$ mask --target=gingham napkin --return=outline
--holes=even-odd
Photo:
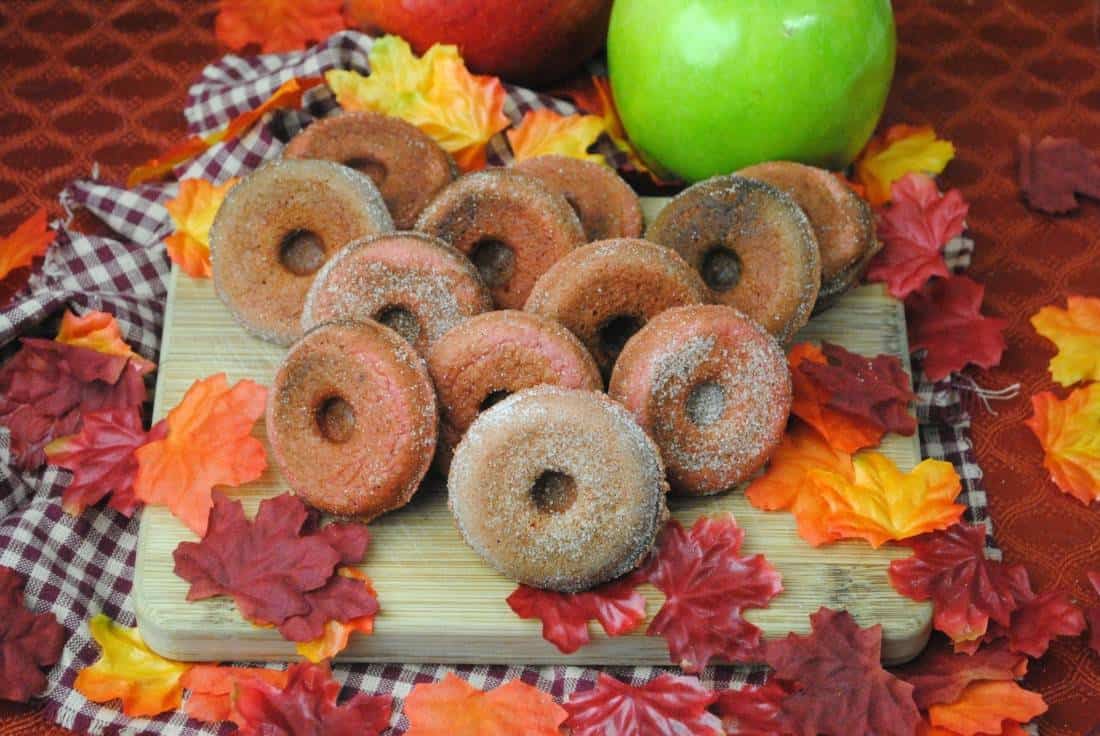
[[[67,472],[50,467],[22,474],[11,467],[7,431],[0,429],[0,562],[28,576],[27,599],[36,611],[53,611],[70,635],[60,662],[51,671],[45,711],[58,723],[81,733],[140,734],[212,734],[232,731],[190,721],[180,711],[151,719],[129,719],[113,706],[90,703],[71,688],[77,672],[97,659],[99,649],[89,638],[86,621],[100,611],[129,626],[135,623],[131,595],[138,521],[97,506],[74,518],[62,511],[59,495],[70,479]],[[117,239],[89,237],[63,228],[41,271],[0,315],[0,344],[5,344],[66,305],[78,310],[99,309],[115,314],[128,341],[146,358],[157,359],[169,264],[162,239],[173,229],[163,202],[175,193],[175,184],[149,184],[130,191],[94,180],[73,182],[60,196],[66,208],[82,206],[96,214],[118,235]],[[264,102],[285,80],[318,75],[331,68],[352,68],[366,73],[371,37],[345,31],[306,52],[252,57],[227,56],[209,67],[190,89],[185,114],[192,133],[206,133],[223,125],[233,117]],[[411,666],[393,665],[337,665],[333,672],[344,686],[343,698],[355,692],[392,693],[396,702],[391,734],[402,735],[408,726],[400,705],[415,683],[439,680],[447,671],[455,671],[479,688],[490,688],[516,677],[561,699],[594,686],[597,669],[575,667],[473,666]],[[928,383],[915,362],[921,442],[925,456],[952,461],[962,477],[968,522],[986,524],[988,545],[994,550],[981,476],[969,438],[969,419],[957,387],[950,382]],[[314,118],[331,112],[337,106],[325,87],[314,88],[305,98],[303,110],[272,113],[243,137],[216,146],[176,170],[178,178],[201,177],[217,182],[246,173],[280,153],[285,141]],[[569,103],[508,85],[505,114],[517,123],[526,111],[548,106],[566,115],[575,111]],[[764,680],[761,668],[708,668],[701,677],[708,687],[723,688]],[[968,266],[974,243],[961,237],[947,247],[948,263],[958,271]],[[638,684],[648,681],[662,668],[609,668],[615,677]],[[508,159],[507,146],[499,137],[490,146],[489,161],[500,164]],[[613,160],[621,166],[624,157],[612,153]]]

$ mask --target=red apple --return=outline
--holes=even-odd
[[[612,0],[349,0],[347,7],[350,21],[370,31],[396,34],[406,39],[417,53],[422,53],[434,43],[456,44],[469,68],[474,72],[499,76],[508,81],[531,85],[545,84],[565,77],[578,68],[602,46],[606,38]]]

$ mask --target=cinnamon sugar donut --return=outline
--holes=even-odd
[[[584,242],[584,232],[576,214],[561,195],[553,193],[538,180],[511,170],[491,169],[461,177],[442,191],[420,216],[415,229],[438,237],[454,246],[472,260],[490,291],[498,308],[520,309],[537,278],[561,257]]]
[[[290,348],[278,370],[268,399],[266,426],[273,458],[292,490],[312,506],[328,513],[359,516],[367,521],[408,503],[429,467],[436,446],[437,412],[434,390],[422,360],[397,333],[375,322],[330,322],[314,328]]]
[[[828,170],[787,161],[776,161],[754,165],[740,171],[737,175],[766,182],[790,195],[808,217],[819,246],[822,276],[822,284],[814,311],[826,308],[857,281],[880,246],[875,234],[873,214],[869,205]]]
[[[320,323],[336,319],[375,320],[395,330],[410,342],[421,355],[426,355],[428,348],[446,332],[466,319],[492,308],[491,298],[469,259],[442,241],[420,233],[402,232],[368,237],[354,241],[335,254],[318,273],[307,295],[302,317],[303,328],[307,330]]]
[[[293,138],[284,150],[284,157],[292,159],[324,159],[344,164],[369,176],[379,189],[397,229],[406,230],[411,228],[420,212],[440,190],[456,178],[458,171],[453,159],[430,137],[414,126],[399,118],[366,111],[347,111],[315,122]]]
[[[620,576],[637,566],[647,556],[666,517],[664,469],[657,448],[623,408],[601,393],[542,386],[518,392],[478,416],[456,450],[448,478],[449,503],[460,531],[470,546],[499,572],[525,585],[567,592],[581,591]]]
[[[368,176],[333,162],[314,160],[275,160],[260,167],[231,189],[218,211],[209,233],[214,286],[219,297],[245,329],[263,339],[280,344],[289,344],[301,335],[301,314],[306,295],[315,274],[331,255],[353,239],[392,230],[392,221],[379,192]]]
[[[719,176],[693,185],[671,200],[648,228],[647,238],[677,250],[691,266],[701,274],[710,291],[710,301],[737,308],[761,324],[782,342],[787,342],[808,321],[820,287],[821,269],[817,243],[808,219],[792,198],[769,184],[736,176]]]
[[[523,160],[514,165],[515,170],[538,178],[551,190],[562,195],[577,213],[588,242],[615,238],[639,238],[643,231],[643,215],[638,197],[628,184],[610,167],[596,162],[559,155],[545,155]]]
[[[575,336],[558,323],[538,315],[514,310],[502,310],[478,315],[455,327],[434,344],[427,357],[427,367],[435,385],[440,406],[440,448],[437,456],[442,469],[448,468],[453,449],[479,413],[515,392],[542,384],[548,384],[577,389],[601,390],[603,385],[598,368],[589,353]]]
[[[624,405],[658,445],[668,469],[670,485],[679,493],[697,495],[720,493],[747,479],[764,464],[781,440],[788,418],[792,398],[790,378],[784,353],[774,338],[737,310],[719,305],[699,305],[671,309],[651,320],[625,347],[612,375],[608,394]]]
[[[696,272],[673,250],[641,239],[616,239],[589,244],[573,251],[560,260],[538,279],[528,299],[524,309],[560,322],[577,336],[593,355],[605,378],[610,376],[612,366],[627,340],[651,318],[671,307],[703,303],[706,298],[706,287]]]

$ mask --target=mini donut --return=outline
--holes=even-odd
[[[639,199],[631,187],[610,167],[596,162],[559,155],[545,155],[523,160],[513,166],[516,170],[539,179],[551,190],[562,195],[577,213],[588,242],[615,238],[637,238],[642,236],[644,221]]]
[[[354,112],[349,111],[316,121],[292,139],[284,150],[283,157],[291,159],[324,159],[344,164],[369,176],[379,189],[397,229],[404,230],[412,228],[418,215],[438,192],[457,177],[458,170],[452,158],[430,137],[412,125],[399,118],[366,111]]]
[[[318,324],[336,319],[375,320],[395,330],[410,342],[421,355],[446,332],[466,319],[492,308],[491,298],[469,259],[442,241],[420,233],[402,232],[367,237],[352,242],[335,254],[318,273],[307,295],[302,316],[302,327],[307,330]]]
[[[444,470],[448,467],[453,449],[479,413],[515,392],[542,384],[548,384],[577,389],[602,390],[603,384],[599,371],[590,354],[573,334],[556,322],[536,314],[513,310],[500,310],[479,315],[460,324],[435,343],[427,357],[427,366],[436,388],[441,415],[439,464]]]
[[[651,320],[625,347],[612,375],[608,394],[627,408],[660,448],[674,492],[691,495],[720,493],[746,480],[766,462],[783,437],[793,396],[785,355],[777,341],[755,322],[734,309],[719,305],[699,305],[671,309]]]
[[[441,238],[465,254],[474,262],[483,281],[488,287],[498,308],[521,309],[536,279],[561,257],[584,242],[584,232],[576,214],[561,195],[552,192],[536,179],[507,169],[491,169],[461,177],[443,190],[421,214],[414,229]]]
[[[530,586],[566,592],[585,590],[629,572],[646,557],[667,517],[665,472],[656,447],[624,408],[597,392],[541,386],[518,392],[482,413],[471,425],[455,453],[448,478],[449,503],[459,529],[468,544],[493,567],[511,579]]]
[[[434,390],[422,360],[401,336],[381,324],[368,322],[328,322],[313,329],[292,346],[279,367],[268,400],[265,424],[274,460],[292,490],[310,505],[328,513],[360,517],[367,521],[408,503],[430,466],[437,439],[437,411]]]
[[[379,192],[369,177],[333,162],[314,160],[276,160],[264,165],[232,187],[218,211],[209,233],[214,286],[219,297],[245,329],[263,339],[287,346],[302,335],[301,315],[306,295],[315,274],[330,256],[353,239],[392,230],[392,221]]]
[[[704,303],[707,295],[706,287],[699,275],[673,250],[641,239],[618,239],[593,243],[574,250],[559,261],[540,277],[527,300],[525,310],[546,316],[561,323],[576,335],[592,354],[606,379],[610,376],[612,367],[627,340],[651,318],[671,307]]]
[[[821,311],[852,286],[861,276],[870,260],[880,248],[875,232],[873,214],[869,205],[828,170],[788,161],[776,161],[754,165],[740,171],[737,175],[766,182],[790,195],[808,217],[819,247],[822,273],[822,284],[814,311]]]
[[[809,220],[792,198],[769,184],[736,176],[719,176],[693,185],[672,199],[648,228],[647,239],[676,249],[691,266],[701,274],[709,290],[711,302],[735,307],[760,323],[784,344],[808,321],[820,287],[821,269],[818,248]]]

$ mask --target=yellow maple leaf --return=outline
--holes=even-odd
[[[1100,499],[1100,383],[1092,383],[1074,391],[1064,400],[1060,400],[1051,392],[1043,392],[1032,397],[1034,415],[1023,422],[1034,432],[1045,452],[1044,464],[1056,484],[1061,490],[1088,505]]]
[[[167,201],[165,206],[176,228],[175,232],[168,236],[165,242],[170,259],[179,266],[184,273],[196,278],[209,278],[212,274],[209,238],[212,223],[229,190],[238,182],[233,178],[220,185],[215,185],[203,179],[185,179],[181,181],[177,196]]]
[[[315,640],[296,643],[296,650],[299,655],[315,663],[331,658],[346,648],[352,631],[368,635],[373,634],[375,613],[345,622],[334,620],[325,621],[324,633]],[[342,567],[337,570],[338,574],[363,581],[371,595],[378,597],[369,577],[364,573],[354,568]]]
[[[1055,306],[1042,307],[1031,319],[1031,323],[1038,333],[1053,342],[1058,348],[1058,353],[1050,360],[1049,369],[1054,380],[1065,387],[1084,380],[1100,381],[1100,298],[1069,296],[1066,310]]]
[[[934,129],[928,126],[895,125],[869,143],[856,161],[855,168],[856,179],[865,189],[867,199],[873,205],[881,205],[891,200],[891,189],[894,182],[911,172],[919,172],[931,175],[939,174],[954,157],[955,149],[951,143],[937,138]]]
[[[89,311],[79,317],[68,309],[63,316],[60,328],[55,340],[62,343],[90,349],[106,354],[128,357],[138,366],[143,375],[155,369],[155,364],[138,355],[123,339],[121,329],[113,315],[99,311]]]
[[[6,237],[0,237],[0,279],[4,278],[14,270],[31,265],[34,258],[44,255],[48,246],[56,239],[56,232],[47,228],[46,209],[40,208]]]
[[[575,115],[563,116],[546,108],[526,113],[519,126],[507,131],[506,135],[516,161],[547,155],[556,154],[606,164],[604,156],[587,151],[605,130],[604,120],[594,115]]]
[[[151,650],[144,642],[137,629],[119,625],[104,614],[93,616],[88,625],[92,636],[101,648],[101,656],[96,662],[80,671],[74,683],[75,689],[93,702],[104,703],[116,698],[121,699],[124,713],[132,717],[155,715],[179,708],[183,689],[179,679],[190,669],[190,665],[165,659]]]

